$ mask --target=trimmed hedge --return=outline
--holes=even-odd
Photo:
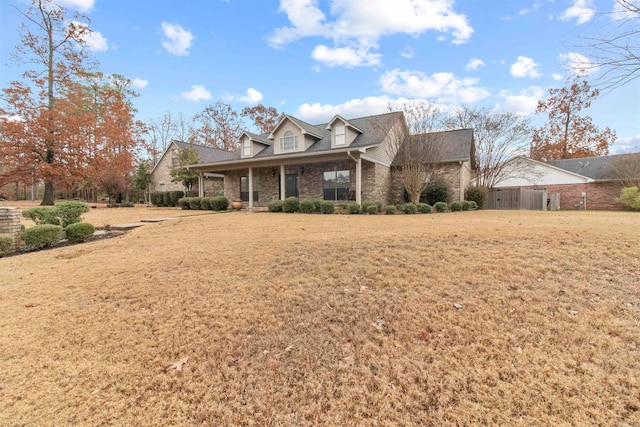
[[[392,215],[396,213],[396,206],[394,205],[387,205],[385,208],[385,214],[390,215]]]
[[[355,202],[352,202],[347,205],[348,213],[351,214],[359,214],[362,212],[362,208],[361,205]]]
[[[178,205],[181,209],[185,210],[189,210],[190,208],[189,199],[191,198],[186,197],[178,200]]]
[[[414,204],[409,202],[404,204],[403,204],[401,208],[404,213],[407,214],[416,214],[417,212],[417,206]]]
[[[269,212],[282,212],[283,210],[283,202],[280,200],[276,200],[274,201],[273,201],[268,204],[268,208]]]
[[[315,212],[315,208],[314,201],[309,199],[304,199],[299,202],[299,209],[301,213],[305,213],[310,214]]]
[[[22,233],[22,237],[27,247],[32,248],[42,248],[55,243],[61,240],[63,228],[60,225],[46,224],[37,225],[27,229]]]
[[[330,201],[323,201],[325,200],[319,202],[319,209],[318,211],[322,214],[333,214],[335,207],[334,203]]]
[[[378,213],[378,208],[377,204],[370,204],[366,206],[366,209],[363,205],[363,211],[370,215],[374,215]]]
[[[65,228],[65,234],[67,239],[71,242],[77,243],[82,242],[91,237],[92,237],[95,231],[95,227],[91,224],[82,222],[71,224]]]
[[[60,225],[60,219],[57,217],[55,207],[51,206],[45,207],[37,207],[26,209],[22,211],[22,216],[33,221],[36,225],[47,224]]]
[[[189,200],[189,205],[191,210],[200,210],[202,209],[201,198],[197,197],[190,197]]]
[[[432,212],[432,206],[428,204],[424,203],[419,203],[416,205],[418,212],[425,214],[428,214]]]
[[[446,211],[448,208],[448,207],[447,203],[443,202],[438,202],[433,205],[433,209],[437,212],[441,213]]]
[[[212,198],[206,197],[202,197],[201,199],[200,197],[200,202],[201,206],[200,209],[205,210],[212,210],[211,199]]]
[[[452,212],[459,212],[463,210],[464,208],[464,203],[459,201],[455,201],[455,202],[450,203],[449,208]]]
[[[300,210],[300,205],[299,201],[297,197],[292,196],[285,199],[283,203],[282,208],[283,212],[288,213],[292,213],[299,212]]]
[[[81,215],[89,211],[89,209],[86,203],[74,201],[64,202],[59,203],[54,206],[44,207],[38,207],[27,209],[22,212],[22,216],[31,220],[37,225],[47,224],[56,225],[60,225],[64,227],[81,221]]]
[[[14,249],[14,240],[11,236],[7,235],[0,235],[0,257],[3,256],[13,253]]]
[[[170,205],[168,206],[174,207],[178,206],[178,200],[184,197],[184,192],[179,190],[176,191],[173,191],[169,192],[170,197],[169,195]]]
[[[462,204],[462,210],[465,211],[469,211],[471,209],[471,205],[472,206],[470,201],[465,200],[461,202]]]
[[[227,210],[229,206],[229,200],[224,196],[216,196],[210,199],[210,205],[212,210],[217,211]]]

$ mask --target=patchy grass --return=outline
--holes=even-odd
[[[640,423],[640,249],[637,214],[590,212],[509,212],[483,211],[454,214],[391,216],[296,215],[236,213],[183,218],[139,228],[117,238],[0,260],[0,358],[3,366],[0,381],[0,417],[2,425],[196,425],[620,425]],[[169,365],[188,357],[180,372]]]

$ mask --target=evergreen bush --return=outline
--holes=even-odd
[[[27,247],[32,248],[42,248],[50,245],[56,243],[61,240],[63,228],[60,225],[46,224],[37,225],[27,229],[22,233],[22,237]]]
[[[68,225],[65,229],[65,235],[67,239],[71,242],[75,243],[82,242],[93,236],[95,231],[95,227],[91,224],[83,222],[79,222]]]

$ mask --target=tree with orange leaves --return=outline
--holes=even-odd
[[[581,82],[576,80],[568,87],[549,90],[550,97],[545,101],[540,101],[537,106],[536,113],[548,113],[548,121],[546,125],[534,131],[530,151],[530,157],[534,159],[544,161],[605,155],[609,154],[609,146],[615,142],[616,133],[607,127],[601,131],[592,123],[591,117],[577,114],[583,109],[588,108],[600,92],[596,89],[592,90],[586,80]]]
[[[91,32],[83,15],[68,16],[66,9],[49,0],[31,0],[31,6],[25,11],[19,10],[25,19],[20,29],[21,40],[13,57],[16,62],[34,64],[35,68],[25,72],[23,76],[27,82],[12,82],[10,87],[3,89],[2,97],[5,105],[0,111],[0,116],[16,118],[13,123],[3,119],[2,128],[3,139],[8,143],[1,149],[12,154],[21,153],[25,158],[25,163],[18,165],[16,169],[35,168],[38,178],[44,181],[45,189],[42,205],[54,204],[54,187],[56,183],[67,181],[75,175],[83,161],[81,153],[82,136],[72,134],[73,126],[68,120],[76,121],[79,117],[71,114],[69,102],[62,101],[63,94],[92,64],[84,48],[86,38]],[[22,125],[16,125],[16,120],[22,121]]]
[[[266,107],[261,104],[255,105],[257,106],[243,108],[241,115],[250,119],[258,129],[260,133],[270,133],[284,117],[284,113],[280,113],[273,107]]]

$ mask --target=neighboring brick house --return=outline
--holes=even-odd
[[[179,151],[191,147],[197,151],[201,163],[233,158],[234,153],[204,146],[196,144],[191,144],[179,141],[172,141],[162,154],[159,160],[153,168],[151,174],[150,192],[178,191],[177,190],[185,191],[184,185],[180,182],[173,182],[170,172],[172,167],[178,165],[178,159]],[[194,185],[192,189],[198,191],[202,182],[204,186],[203,189],[205,195],[214,195],[223,191],[223,176],[220,174],[209,174],[202,174],[197,184]]]
[[[518,157],[512,160],[507,174],[496,184],[495,188],[523,188],[546,189],[548,195],[552,193],[560,193],[560,208],[565,210],[574,209],[599,210],[617,210],[623,208],[614,202],[615,198],[619,196],[622,184],[616,173],[616,162],[631,158],[627,156],[638,156],[638,153],[616,155],[557,160],[544,163],[524,157]]]
[[[224,193],[230,200],[243,200],[248,207],[267,206],[271,201],[282,200],[290,196],[320,200],[343,201],[351,200],[360,203],[364,201],[377,201],[384,205],[401,201],[402,187],[392,164],[394,159],[390,157],[388,146],[393,135],[406,130],[406,123],[402,111],[348,120],[336,114],[328,123],[312,125],[286,114],[270,134],[259,135],[244,131],[238,139],[240,148],[226,157],[189,166],[201,174],[214,173],[224,175]],[[471,130],[447,132],[447,137],[442,139],[445,149],[441,149],[444,179],[451,184],[453,200],[462,200],[465,188],[469,185],[473,171],[474,155],[473,134]]]

